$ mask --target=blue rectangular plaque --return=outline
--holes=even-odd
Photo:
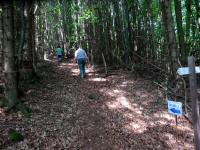
[[[183,112],[182,114],[182,104],[183,103],[179,102],[168,100],[168,112],[171,114],[178,116],[182,116]]]

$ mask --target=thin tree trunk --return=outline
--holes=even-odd
[[[124,35],[123,33],[124,40],[124,44],[125,58],[125,62],[127,66],[129,62],[129,59],[128,59],[130,55],[130,30],[129,17],[128,4],[126,0],[122,0],[123,13],[124,27]]]
[[[4,0],[3,3],[3,35],[4,39],[3,41],[4,59],[4,63],[5,81],[5,96],[8,101],[8,105],[10,109],[11,107],[15,106],[18,102],[18,98],[17,81],[17,72],[15,64],[15,58],[14,39],[14,32],[13,25],[14,27],[13,20],[13,1],[11,0]]]
[[[20,34],[20,39],[18,53],[18,57],[17,57],[18,59],[17,64],[18,64],[17,66],[19,71],[22,67],[23,57],[23,50],[25,38],[25,27],[26,23],[24,11],[25,7],[25,0],[22,0],[20,4],[21,5],[20,14],[20,19],[21,23],[20,21],[21,26],[20,29],[21,27]],[[17,75],[17,79],[19,82],[20,78],[20,72],[18,72]]]
[[[191,8],[192,0],[186,0],[186,11],[187,9],[186,16],[186,57],[190,52],[190,36],[191,22],[191,15],[192,11]]]
[[[182,26],[182,15],[181,4],[181,0],[174,0],[175,4],[176,19],[177,27],[178,34],[179,48],[179,54],[182,59],[183,60],[187,61],[186,60],[186,57],[184,48],[185,48],[184,33]]]
[[[196,10],[197,16],[196,14],[197,18],[198,29],[200,29],[200,1],[199,0],[195,0],[195,4]],[[200,31],[200,30],[198,31],[199,33]]]
[[[196,20],[196,31],[195,29],[196,33],[196,40],[194,44],[195,46],[196,44],[196,49],[195,47],[196,51],[199,51],[200,49],[200,35],[199,37],[200,33],[200,1],[199,0],[195,0],[196,15],[197,19]],[[200,57],[200,54],[199,55]]]
[[[121,22],[119,14],[119,4],[118,0],[114,0],[113,2],[114,6],[114,12],[115,14],[114,23],[116,34],[117,49],[118,51],[123,49],[122,37],[122,33],[121,31],[122,27],[121,29],[122,25],[121,27]]]
[[[27,13],[28,13],[27,17],[26,32],[26,38],[27,50],[26,48],[27,53],[26,66],[28,70],[27,70],[30,78],[32,78],[35,74],[35,66],[34,62],[35,58],[35,34],[34,13],[34,1],[32,0],[30,0],[25,3],[27,3],[26,8]]]
[[[2,18],[2,14],[0,14],[0,85],[2,81],[3,83],[3,42],[2,44],[3,38],[3,33]],[[1,2],[0,4],[0,8],[2,8]]]
[[[62,14],[63,26],[63,42],[64,52],[67,53],[66,51],[67,49],[66,43],[67,41],[67,29],[68,25],[67,27],[66,15],[65,14],[67,10],[66,7],[66,2],[63,0],[59,2],[64,6],[60,9],[62,10]]]
[[[149,51],[149,55],[151,59],[156,57],[155,54],[155,50],[154,35],[154,31],[153,16],[153,12],[152,8],[153,2],[152,0],[146,0],[146,2],[145,2],[147,6],[146,5],[147,13],[147,34],[146,32],[147,36],[147,44]]]

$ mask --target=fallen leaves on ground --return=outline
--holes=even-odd
[[[43,62],[40,66],[38,74],[41,78],[40,83],[33,85],[29,85],[25,91],[25,95],[22,99],[32,110],[32,118],[25,118],[19,115],[19,113],[5,114],[2,108],[0,111],[0,148],[9,150],[20,149],[66,149],[75,150],[79,149],[84,150],[113,150],[154,149],[194,149],[193,144],[193,131],[189,122],[182,117],[178,118],[179,123],[177,128],[175,125],[175,118],[167,113],[166,105],[162,91],[152,84],[152,81],[146,80],[142,78],[134,78],[134,74],[124,71],[104,78],[100,75],[93,72],[92,69],[88,69],[88,76],[83,81],[79,77],[76,65],[69,61],[58,66],[53,62]],[[11,129],[16,131],[23,135],[24,140],[19,142],[10,142],[8,136]]]

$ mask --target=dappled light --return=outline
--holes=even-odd
[[[98,77],[100,78],[97,77],[96,78],[92,78],[88,79],[89,81],[102,82],[108,81],[106,79],[102,78]]]
[[[1,0],[0,5],[0,128],[0,149],[7,150],[112,150],[176,150],[183,149],[190,150],[199,148],[200,139],[198,109],[198,97],[200,93],[199,84],[200,41],[199,30],[199,0],[136,0],[54,0],[45,1],[35,0]]]
[[[123,83],[119,86],[121,87],[125,87],[131,84],[133,84],[133,81],[126,81],[122,82]]]
[[[145,132],[146,130],[147,125],[148,127],[147,123],[142,120],[138,119],[133,119],[135,120],[124,126],[124,127],[132,132],[141,134]]]
[[[92,73],[83,79],[80,78],[79,73],[78,66],[70,60],[59,64],[54,60],[51,62],[45,62],[48,63],[55,64],[53,68],[44,66],[42,75],[46,78],[50,78],[52,80],[42,80],[44,83],[40,90],[29,89],[26,93],[26,98],[31,98],[29,103],[34,111],[34,114],[31,120],[37,126],[24,126],[24,123],[22,122],[24,128],[26,128],[26,134],[32,141],[38,143],[35,139],[39,139],[45,143],[45,145],[40,144],[40,147],[49,147],[54,148],[56,144],[64,148],[72,148],[77,146],[83,149],[93,148],[98,149],[98,148],[107,149],[112,142],[112,147],[121,148],[126,148],[132,145],[133,149],[138,149],[138,147],[142,147],[148,149],[152,147],[159,147],[159,149],[177,147],[177,142],[173,142],[178,138],[179,145],[183,147],[191,148],[193,141],[191,140],[187,140],[189,136],[193,140],[193,135],[191,127],[183,117],[178,119],[180,120],[177,130],[175,127],[175,118],[169,114],[164,106],[157,103],[157,96],[161,96],[158,98],[164,100],[162,93],[158,90],[152,90],[153,87],[149,81],[141,80],[134,80],[126,73],[121,74],[104,78],[94,74],[91,68],[86,68],[87,74]],[[29,145],[29,141],[24,141],[21,143]],[[59,140],[53,140],[52,136],[57,138]],[[20,143],[14,146],[20,147]],[[32,132],[31,136],[27,131]],[[187,134],[182,134],[183,132],[187,132]],[[63,139],[67,139],[65,143]]]
[[[0,108],[0,116],[3,116],[4,114],[4,109],[2,108]]]

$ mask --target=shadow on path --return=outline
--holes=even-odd
[[[47,62],[41,65],[41,70],[40,75],[42,78],[42,84],[36,87],[30,86],[24,98],[33,110],[33,115],[31,119],[27,119],[21,118],[20,120],[12,119],[3,122],[5,125],[17,128],[25,135],[25,140],[21,142],[8,145],[4,149],[60,149],[103,150],[148,149],[193,149],[193,136],[192,129],[188,122],[183,117],[179,118],[179,125],[176,129],[174,118],[167,113],[162,92],[153,85],[150,81],[138,78],[137,80],[132,78],[133,75],[122,71],[115,75],[104,78],[101,77],[102,75],[95,74],[91,68],[87,69],[88,76],[83,81],[78,77],[78,66],[69,60],[59,65],[55,65],[55,62]]]

